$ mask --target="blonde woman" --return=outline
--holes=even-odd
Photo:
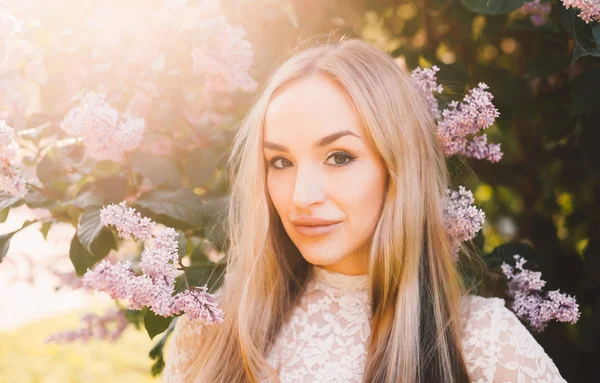
[[[306,48],[292,56],[271,75],[242,124],[233,145],[229,165],[232,178],[231,201],[228,220],[230,244],[225,281],[215,296],[226,317],[221,324],[208,326],[180,317],[168,345],[163,382],[565,382],[551,359],[500,298],[486,298],[468,293],[451,255],[451,244],[443,223],[443,200],[449,181],[445,158],[436,135],[436,126],[424,97],[412,85],[410,76],[388,55],[363,41],[349,39]]]

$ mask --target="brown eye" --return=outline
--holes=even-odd
[[[275,166],[275,163],[280,160],[283,162],[283,161],[287,161],[289,163],[291,162],[282,157],[277,157],[273,159],[269,162],[269,164],[272,168],[277,169],[279,170],[284,168],[286,166],[281,167],[279,166]]]
[[[343,166],[344,166],[351,162],[356,158],[352,156],[345,152],[336,152],[334,153],[328,157],[328,159],[333,158],[335,163],[331,164],[338,167]]]

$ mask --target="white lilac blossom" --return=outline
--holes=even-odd
[[[432,114],[436,120],[440,118],[440,113],[438,103],[434,93],[438,93],[439,94],[443,92],[443,88],[441,84],[437,84],[437,78],[436,73],[440,69],[435,65],[430,68],[423,68],[417,67],[411,72],[411,76],[416,86],[424,93]]]
[[[546,283],[541,277],[541,272],[536,272],[522,268],[526,260],[517,254],[512,257],[517,261],[514,267],[503,262],[501,266],[503,272],[509,281],[507,293],[512,299],[511,310],[521,319],[525,321],[531,326],[534,331],[539,332],[543,331],[549,322],[554,319],[563,322],[576,323],[580,317],[580,313],[575,298],[560,292],[560,290],[549,291],[543,297],[542,290]],[[519,269],[519,273],[514,271]]]
[[[536,0],[524,3],[524,5],[519,8],[519,12],[529,16],[531,23],[537,27],[544,25],[546,22],[546,17],[551,11],[551,5],[549,2],[543,3],[539,0]]]
[[[245,37],[245,30],[241,27],[235,27],[226,22],[223,17],[216,17],[205,22],[199,34],[200,40],[197,47],[192,51],[193,65],[194,72],[204,75],[208,89],[220,92],[233,92],[239,89],[249,93],[257,89],[258,83],[247,73],[251,67],[253,60],[253,52],[251,43]]]
[[[105,101],[106,94],[89,92],[81,99],[80,105],[70,110],[59,126],[67,133],[76,136],[81,136],[87,152],[90,156],[99,160],[105,160],[122,161],[125,152],[135,149],[141,141],[145,127],[144,119],[128,116],[125,121],[119,121],[119,112]]]
[[[470,152],[467,137],[469,135],[476,134],[479,130],[487,128],[492,125],[499,113],[492,103],[493,95],[485,90],[489,87],[483,83],[479,83],[478,87],[470,90],[461,103],[454,101],[450,103],[448,109],[442,110],[442,117],[438,124],[438,136],[440,139],[446,156],[458,154],[469,156]],[[486,153],[490,155],[486,158],[491,162],[497,162],[501,159],[502,155],[499,149],[499,144],[489,144],[485,150],[478,150],[478,153]],[[481,141],[474,146],[479,148]]]
[[[107,260],[103,260],[92,270],[88,270],[83,277],[83,285],[109,294],[114,299],[127,299],[130,309],[136,310],[148,306],[155,314],[166,317],[185,313],[191,318],[204,320],[208,323],[222,322],[223,313],[216,306],[214,298],[204,287],[192,287],[174,295],[178,256],[178,233],[172,228],[166,228],[153,235],[155,223],[147,218],[143,217],[132,208],[128,208],[123,202],[117,205],[109,205],[101,210],[100,219],[103,224],[115,226],[121,238],[134,238],[140,240],[150,240],[142,253],[140,265],[141,275],[136,274],[130,261],[111,263]]]
[[[485,219],[485,213],[481,210],[472,205],[474,202],[473,193],[461,185],[458,191],[447,189],[446,193],[444,209],[444,221],[447,232],[453,240],[453,255],[456,259],[458,254],[460,243],[470,240],[481,230]]]
[[[7,125],[5,120],[0,120],[0,190],[8,193],[16,197],[23,198],[27,192],[27,189],[25,179],[20,176],[20,171],[16,166],[17,155],[19,146],[15,139],[14,129]]]
[[[86,344],[91,339],[99,339],[108,340],[113,342],[120,338],[127,326],[128,322],[123,311],[119,310],[114,310],[101,316],[91,313],[85,314],[81,319],[82,326],[78,330],[58,332],[52,335],[46,339],[45,343],[69,343],[79,340]]]
[[[600,21],[600,1],[596,0],[561,0],[563,4],[567,9],[572,7],[581,9],[578,16],[587,23],[595,21]]]

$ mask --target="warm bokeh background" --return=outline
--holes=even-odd
[[[96,214],[102,205],[126,200],[146,216],[186,233],[182,245],[186,276],[194,284],[214,283],[206,274],[193,271],[192,266],[212,264],[204,240],[219,248],[219,225],[213,214],[227,190],[222,161],[239,120],[243,117],[260,85],[278,62],[306,44],[342,36],[364,38],[410,68],[439,66],[438,80],[444,87],[439,106],[458,99],[480,82],[488,84],[501,117],[486,132],[491,143],[501,143],[504,158],[498,163],[456,157],[448,159],[455,186],[462,185],[473,191],[476,205],[486,213],[485,225],[474,241],[490,269],[489,279],[497,282],[494,295],[507,298],[499,265],[517,253],[527,258],[526,268],[542,272],[546,291],[559,289],[576,297],[582,315],[576,325],[554,321],[536,337],[568,382],[596,382],[600,376],[600,173],[598,114],[600,110],[600,37],[598,21],[585,23],[574,8],[566,9],[562,1],[552,0],[539,15],[520,11],[524,0],[254,0],[190,1],[168,0],[54,0],[2,1],[0,7],[24,21],[23,32],[15,38],[0,69],[0,117],[21,134],[23,174],[40,179],[24,200],[0,196],[0,235],[18,230],[27,219],[42,220],[9,237],[0,237],[0,250],[8,250],[0,266],[0,382],[78,382],[151,380],[149,351],[160,336],[151,341],[143,328],[131,325],[116,344],[96,340],[88,344],[44,345],[41,341],[55,331],[75,328],[80,313],[115,306],[106,296],[67,288],[101,258],[123,259],[138,256],[141,249],[120,243],[117,253],[114,233],[104,229],[94,238],[79,237],[82,213]],[[81,142],[75,143],[59,126],[85,89],[107,93],[109,105],[145,118],[144,142],[123,161],[90,161]],[[219,33],[213,24],[203,24],[198,13],[188,11],[192,6],[221,3],[229,24],[241,27],[246,35]],[[146,314],[131,314],[130,320],[164,330],[168,324]],[[227,72],[237,83],[228,85],[218,71]],[[93,253],[85,250],[79,240],[97,245]],[[196,48],[215,62],[191,54]],[[206,91],[209,81],[216,87]]]

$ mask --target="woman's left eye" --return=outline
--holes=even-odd
[[[332,153],[328,158],[328,159],[333,158],[335,162],[331,165],[338,166],[344,166],[353,161],[356,158],[345,152],[339,151],[338,152]]]

